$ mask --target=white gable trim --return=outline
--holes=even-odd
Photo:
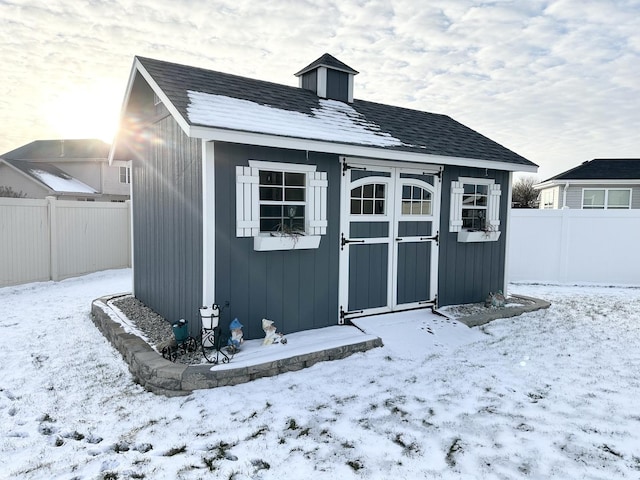
[[[537,172],[538,167],[530,165],[521,165],[503,162],[496,162],[478,159],[414,153],[364,146],[280,136],[210,127],[192,126],[188,134],[193,137],[225,142],[309,151],[337,154],[347,156],[386,160],[394,160],[419,164],[432,164],[461,166],[523,172]]]

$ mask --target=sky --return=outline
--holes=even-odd
[[[66,138],[101,138],[110,142],[115,132],[134,56],[138,55],[296,86],[296,72],[327,52],[357,70],[354,93],[355,98],[448,115],[541,166],[535,178],[540,181],[593,158],[640,158],[640,0],[529,0],[525,1],[431,0],[347,0],[316,2],[305,0],[50,0],[44,1],[0,0],[0,49],[3,67],[0,73],[0,154],[35,140]]]

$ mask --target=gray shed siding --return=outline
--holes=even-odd
[[[147,143],[142,158],[135,158],[133,162],[133,211],[134,285],[136,297],[171,322],[184,318],[189,321],[191,334],[196,335],[199,328],[199,308],[202,301],[202,218],[201,141],[187,138],[172,117],[168,116],[149,127],[151,138],[159,138],[164,141]]]
[[[459,177],[468,177],[485,178],[485,170],[466,167],[447,167],[443,171],[440,238],[439,247],[438,302],[439,306],[477,302],[484,301],[489,292],[496,292],[504,288],[505,257],[509,180],[508,172],[492,170],[487,170],[487,175],[501,185],[500,226],[501,236],[497,242],[461,243],[457,242],[457,233],[449,233],[449,214],[451,181],[457,181]]]
[[[340,164],[336,155],[309,153],[307,158],[306,152],[216,142],[215,147],[215,200],[216,204],[215,235],[216,253],[215,301],[221,305],[228,301],[229,305],[220,324],[225,332],[229,322],[237,317],[244,326],[243,333],[248,340],[265,336],[260,323],[263,317],[273,320],[279,331],[285,333],[328,326],[337,324],[338,308],[339,223]],[[318,249],[303,250],[258,252],[253,250],[253,238],[236,238],[235,166],[248,166],[248,160],[256,160],[317,165],[317,170],[328,172],[327,212],[329,225]]]

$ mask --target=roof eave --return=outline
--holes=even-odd
[[[534,188],[538,190],[559,186],[572,185],[640,185],[640,179],[557,179],[555,180],[550,180],[534,185]]]
[[[261,146],[311,151],[358,157],[428,164],[451,165],[495,169],[514,172],[527,172],[536,173],[539,167],[535,165],[527,165],[471,158],[447,156],[387,149],[373,146],[358,145],[292,137],[279,136],[259,133],[200,126],[191,126],[191,136],[207,141],[220,141]]]

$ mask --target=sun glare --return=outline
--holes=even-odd
[[[96,138],[111,143],[117,130],[120,108],[122,100],[122,86],[100,82],[95,83],[62,93],[59,97],[52,102],[47,113],[50,125],[59,138],[73,139],[90,138]]]

